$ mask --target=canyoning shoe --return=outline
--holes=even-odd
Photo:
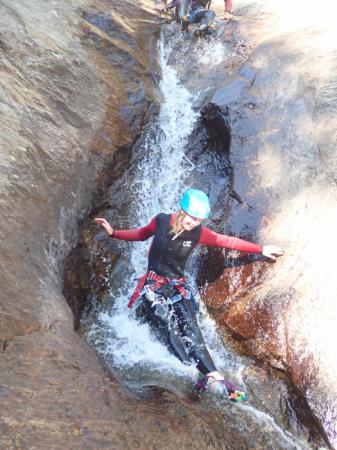
[[[206,34],[209,35],[215,35],[217,34],[217,30],[215,28],[211,27],[209,27]]]
[[[238,390],[232,391],[234,390],[227,389],[228,395],[229,400],[233,402],[247,401],[248,400],[248,396],[246,392]]]
[[[221,380],[220,382],[224,387],[227,393],[229,400],[233,402],[247,401],[248,399],[248,394],[233,384],[226,380]]]
[[[201,33],[200,30],[196,30],[193,32],[193,36],[196,38],[197,38],[201,37]]]
[[[193,35],[195,38],[199,38],[204,39],[208,34],[208,32],[206,31],[201,30],[198,30],[194,31]]]
[[[202,376],[196,384],[195,387],[196,391],[201,394],[206,391],[213,392],[211,393],[225,395],[230,401],[234,402],[247,401],[248,397],[247,393],[226,380],[217,380],[211,379],[206,376]]]
[[[200,26],[199,29],[195,30],[193,34],[195,38],[196,37],[205,37],[208,32],[208,28],[210,28],[206,25],[204,24]]]

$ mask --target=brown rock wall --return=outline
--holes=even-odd
[[[77,240],[77,222],[85,217],[92,205],[95,191],[109,181],[99,178],[101,171],[109,166],[108,177],[114,177],[129,155],[128,148],[139,132],[151,97],[150,47],[157,24],[146,3],[120,2],[59,1],[53,3],[36,0],[17,3],[1,2],[1,67],[0,98],[3,105],[1,119],[1,244],[0,265],[2,293],[0,315],[0,448],[7,449],[175,448],[179,445],[200,448],[217,448],[215,435],[188,405],[182,421],[178,419],[175,398],[137,401],[106,373],[94,352],[73,332],[73,318],[62,294],[62,261]],[[196,424],[199,441],[197,445],[187,425]],[[106,26],[102,28],[99,17],[104,17]],[[118,27],[119,37],[112,35]],[[86,14],[89,10],[92,24]]]

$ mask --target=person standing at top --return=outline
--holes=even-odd
[[[224,0],[224,20],[229,20],[233,18],[233,14],[232,11],[233,7],[232,4],[232,0]]]
[[[149,224],[141,228],[128,230],[114,230],[105,218],[95,218],[96,223],[103,227],[109,236],[118,239],[130,241],[143,241],[153,236],[148,256],[148,265],[146,273],[142,276],[129,303],[129,308],[138,299],[138,315],[144,318],[171,352],[184,363],[195,364],[202,377],[195,387],[201,392],[214,386],[231,400],[236,402],[247,398],[246,392],[224,379],[217,369],[209,353],[199,328],[196,315],[197,305],[191,288],[187,283],[184,273],[187,260],[195,248],[200,245],[212,246],[254,253],[261,254],[273,261],[284,253],[283,249],[273,245],[267,245],[263,246],[237,238],[217,233],[202,225],[203,220],[208,218],[210,213],[210,204],[207,195],[202,191],[195,189],[188,189],[181,198],[179,211],[174,214],[160,213],[153,218]]]
[[[155,6],[155,9],[162,12],[163,11],[167,11],[171,9],[175,8],[175,13],[176,19],[179,15],[179,10],[182,0],[173,0],[169,3],[168,4],[166,0],[161,0],[161,2]],[[229,20],[233,18],[233,7],[232,0],[224,0],[224,20]],[[209,0],[204,2],[203,1],[204,6],[208,9],[210,9],[211,1]]]
[[[209,9],[211,2],[210,0],[181,0],[180,13],[182,27],[182,31],[187,31],[189,24],[193,24],[196,23],[200,24],[198,30],[194,33],[198,36],[204,36],[210,32],[210,28],[214,21],[215,17],[215,12]]]

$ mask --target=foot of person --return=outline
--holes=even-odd
[[[226,11],[224,16],[224,20],[231,20],[233,18],[233,14],[229,11]]]
[[[221,380],[215,378],[211,376],[204,376],[196,383],[195,388],[198,393],[201,394],[206,391],[211,392],[215,394],[219,394],[224,396],[233,402],[247,401],[248,397],[247,393],[238,388],[231,383],[223,379]]]
[[[202,25],[194,32],[194,36],[197,37],[202,37],[206,36],[206,35],[208,31],[208,26],[206,25]]]
[[[227,389],[228,395],[229,400],[233,402],[247,401],[248,400],[248,396],[246,392],[239,390],[235,390]]]
[[[198,29],[199,30],[195,30],[193,34],[194,37],[198,38],[203,36],[203,32]]]
[[[215,35],[217,32],[215,28],[211,28],[211,26],[207,31],[207,33],[205,34],[210,35]]]
[[[181,31],[184,32],[184,31],[186,32],[188,31],[189,23],[188,16],[185,16],[181,18]]]

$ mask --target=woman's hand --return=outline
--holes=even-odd
[[[107,220],[103,218],[95,218],[95,222],[99,225],[101,225],[106,231],[109,236],[112,236],[114,231],[113,229]]]
[[[284,254],[284,250],[282,248],[272,245],[264,245],[262,249],[262,255],[272,260],[272,261],[276,261],[277,257],[281,256]]]

